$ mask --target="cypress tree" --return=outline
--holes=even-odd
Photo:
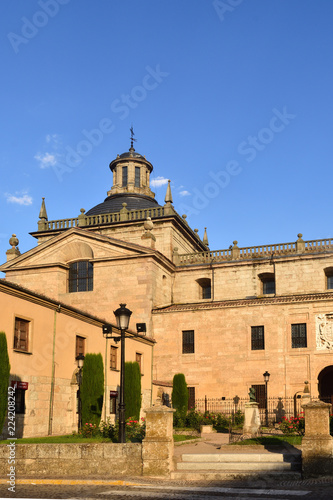
[[[183,416],[185,416],[187,412],[188,406],[188,396],[189,398],[187,386],[184,374],[179,373],[179,374],[174,375],[173,379],[172,400],[172,404],[175,409]]]
[[[102,354],[97,354],[89,353],[86,354],[82,370],[81,398],[82,404],[82,423],[83,427],[87,423],[95,424],[98,426],[100,422],[102,412],[104,392],[104,372]]]
[[[10,370],[10,366],[8,352],[6,335],[4,332],[0,332],[0,433],[1,435],[5,420],[7,408],[8,398],[8,389]]]
[[[125,362],[125,385],[124,389],[125,411],[125,417],[126,419],[134,417],[135,420],[139,420],[141,405],[141,374],[139,364],[136,362]]]

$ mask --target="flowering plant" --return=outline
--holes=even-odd
[[[288,420],[285,416],[279,426],[280,430],[285,434],[289,434],[304,435],[305,429],[305,427],[304,412],[302,412],[296,417],[290,417]]]
[[[99,430],[96,424],[89,423],[85,423],[79,431],[79,434],[83,437],[92,437],[98,434],[99,432]]]

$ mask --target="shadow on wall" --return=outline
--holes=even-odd
[[[0,439],[17,438],[23,437],[25,413],[25,395],[28,388],[28,384],[22,381],[21,378],[14,374],[10,375],[7,397],[8,397],[7,413],[4,425]]]

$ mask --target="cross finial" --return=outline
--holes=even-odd
[[[132,124],[130,129],[131,135],[131,148],[129,149],[135,149],[133,148],[133,144],[134,140],[135,142],[138,140],[134,139],[134,135],[133,124]]]

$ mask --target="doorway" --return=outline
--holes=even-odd
[[[318,377],[318,387],[319,395],[320,399],[328,403],[333,403],[333,365],[325,367],[319,374]]]

